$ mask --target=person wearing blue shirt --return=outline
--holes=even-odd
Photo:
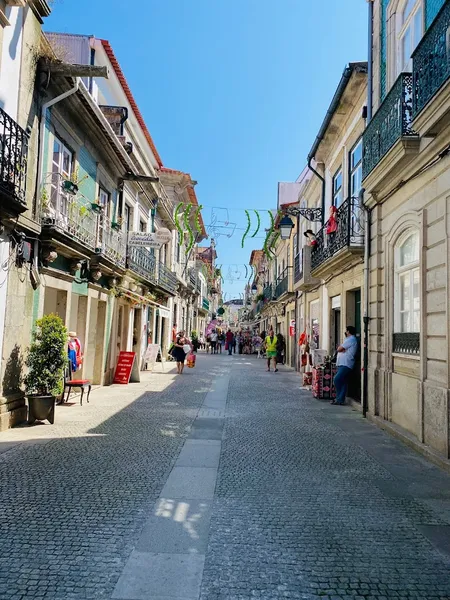
[[[356,329],[352,326],[347,326],[345,333],[346,339],[337,349],[337,373],[334,379],[334,383],[336,390],[336,399],[331,402],[331,404],[340,405],[345,405],[348,381],[355,365],[355,360],[358,349],[358,341],[356,337]]]

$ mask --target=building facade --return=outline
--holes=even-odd
[[[370,213],[369,303],[370,331],[368,377],[368,413],[383,421],[391,422],[421,443],[428,445],[445,457],[450,457],[449,350],[449,312],[450,184],[450,133],[448,116],[450,109],[450,72],[448,66],[448,32],[450,25],[450,2],[442,0],[391,1],[377,0],[369,5],[372,28],[372,43],[369,49],[373,67],[370,76],[369,121],[363,137],[363,181],[365,203]]]
[[[168,170],[164,166],[109,42],[89,36],[42,34],[42,20],[51,12],[46,3],[29,1],[5,10],[0,96],[5,108],[0,113],[3,135],[12,142],[2,154],[4,181],[0,182],[1,254],[5,273],[0,292],[0,324],[1,374],[0,428],[6,428],[26,418],[24,392],[20,385],[24,372],[24,357],[36,319],[51,312],[59,315],[70,332],[75,331],[82,347],[83,361],[77,375],[99,385],[111,384],[119,351],[134,351],[140,368],[145,368],[145,353],[149,343],[160,345],[163,357],[170,345],[172,328],[185,306],[186,330],[207,326],[208,284],[191,259],[180,277],[179,254],[195,256],[195,249],[206,235],[191,177],[177,171],[183,189],[173,195]],[[177,206],[188,232],[198,231],[193,244],[180,244],[176,218]],[[8,29],[12,23],[21,34],[14,38],[14,53]],[[159,235],[162,242],[153,246],[152,234]],[[32,48],[31,58],[24,48]]]

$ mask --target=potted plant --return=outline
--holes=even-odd
[[[29,409],[28,423],[32,424],[35,420],[47,420],[53,425],[56,398],[63,393],[64,379],[64,372],[68,359],[67,351],[68,333],[61,318],[53,313],[37,320],[32,342],[25,363],[29,370],[25,378],[26,394],[28,399]]]
[[[63,189],[71,195],[75,196],[78,192],[78,185],[72,181],[70,180],[64,180],[63,183]]]

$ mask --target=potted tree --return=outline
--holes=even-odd
[[[47,420],[53,425],[56,398],[63,393],[64,377],[64,372],[68,359],[67,349],[68,333],[61,318],[53,313],[37,320],[32,342],[25,362],[29,370],[25,378],[26,394],[28,399],[29,409],[28,423],[32,424],[36,420]]]

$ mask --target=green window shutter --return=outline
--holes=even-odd
[[[425,0],[425,24],[427,30],[432,23],[437,14],[444,4],[446,0]]]
[[[387,61],[387,7],[389,3],[389,0],[380,0],[380,21],[381,19],[380,28],[380,101],[383,101],[386,95]]]
[[[90,154],[86,148],[82,147],[79,152],[78,160],[79,164],[79,170],[80,192],[84,196],[91,202],[95,202],[96,198],[97,165],[95,159]]]

